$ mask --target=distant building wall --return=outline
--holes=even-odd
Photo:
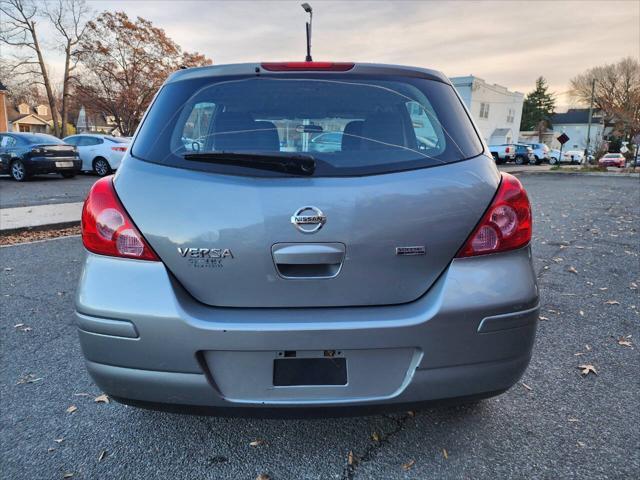
[[[451,81],[469,110],[480,131],[481,135],[488,144],[517,142],[519,138],[519,130],[522,114],[524,94],[510,91],[505,87],[495,84],[489,84],[480,78],[471,75],[463,77],[452,77]]]
[[[564,146],[564,150],[584,150],[587,145],[587,136],[588,124],[562,124],[558,125],[553,125],[554,134],[554,148],[559,148],[560,144],[555,139],[564,132],[569,137],[569,141]],[[602,144],[603,140],[604,126],[600,124],[593,123],[591,126],[590,135],[590,147],[596,149]]]

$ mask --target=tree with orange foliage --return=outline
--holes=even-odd
[[[208,65],[213,62],[202,54],[185,52],[160,28],[156,27],[149,21],[140,17],[132,20],[123,12],[103,12],[96,20],[89,22],[77,53],[82,68],[76,89],[80,101],[113,117],[122,135],[129,136],[133,134],[141,118],[155,94],[169,74],[183,67]]]

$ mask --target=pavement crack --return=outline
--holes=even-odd
[[[415,417],[415,413],[411,412],[399,417],[388,415],[383,415],[383,417],[388,419],[396,425],[388,432],[380,436],[379,441],[371,440],[369,445],[362,454],[353,453],[352,462],[348,461],[343,470],[343,474],[340,480],[354,480],[359,466],[374,459],[381,448],[385,445],[390,443],[391,439],[405,429],[409,420]]]

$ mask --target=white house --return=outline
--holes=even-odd
[[[558,113],[553,115],[551,119],[554,135],[553,148],[559,148],[560,145],[556,139],[560,134],[564,133],[569,137],[569,141],[564,145],[564,150],[583,150],[586,148],[588,127],[589,111],[588,107],[583,109],[570,109],[565,113]],[[590,149],[597,149],[603,143],[605,132],[605,128],[602,116],[599,112],[593,112],[590,134]]]
[[[480,130],[482,136],[488,144],[499,144],[517,142],[518,140],[524,97],[523,93],[510,91],[505,87],[495,84],[490,84],[479,78],[472,75],[461,77],[454,77],[450,79],[471,113],[473,118]]]

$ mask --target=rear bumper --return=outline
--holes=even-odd
[[[198,303],[173,280],[162,264],[110,258],[88,254],[78,291],[76,320],[89,373],[103,390],[113,396],[136,401],[213,408],[239,407],[262,408],[393,405],[483,394],[507,389],[521,377],[530,359],[538,317],[538,293],[528,248],[503,254],[455,260],[424,297],[407,304],[383,307],[266,309],[213,308]],[[349,377],[348,385],[312,387],[272,387],[272,359],[284,351],[322,352],[330,349],[347,358]]]
[[[81,171],[82,161],[76,157],[61,157],[57,158],[43,157],[35,157],[23,161],[28,172],[33,174],[44,173],[56,173],[75,172],[77,173]],[[72,166],[66,167],[61,167],[56,165],[56,162],[72,162]]]

